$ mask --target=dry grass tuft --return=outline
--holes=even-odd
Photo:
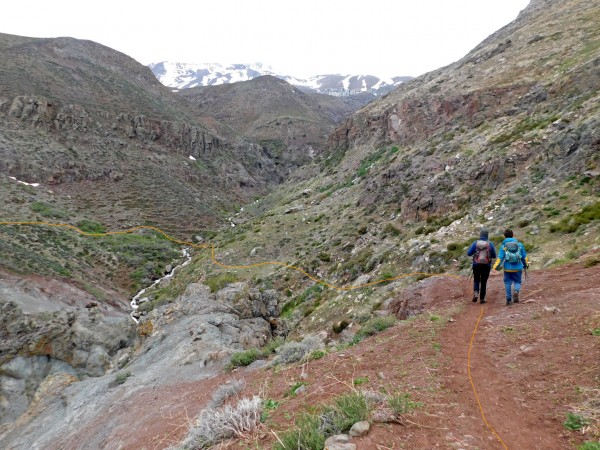
[[[186,437],[180,445],[175,447],[170,447],[170,450],[196,450],[209,448],[220,442],[233,437],[246,438],[257,427],[260,422],[262,410],[262,398],[255,396],[252,398],[244,398],[238,401],[236,407],[227,405],[223,408],[219,409],[208,408],[201,411],[196,421],[190,428]]]

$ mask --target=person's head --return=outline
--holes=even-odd
[[[488,240],[489,236],[489,233],[487,229],[486,228],[482,228],[480,231],[480,239],[484,240]]]
[[[511,229],[507,228],[504,232],[505,239],[506,238],[512,238],[514,235],[513,231]]]

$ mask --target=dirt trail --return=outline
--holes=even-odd
[[[470,304],[452,326],[445,329],[442,340],[442,353],[450,358],[449,369],[443,377],[443,385],[451,398],[458,403],[460,412],[453,424],[457,434],[474,437],[462,444],[464,448],[558,449],[573,448],[573,434],[566,431],[562,425],[568,406],[577,402],[576,386],[589,387],[597,386],[600,374],[600,341],[589,332],[600,323],[600,287],[599,270],[595,268],[586,269],[580,266],[533,272],[524,283],[521,303],[507,307],[504,300],[504,288],[501,274],[491,277],[489,301],[486,305]],[[483,315],[474,339],[471,356],[471,373],[486,419],[502,441],[497,438],[485,425],[468,377],[467,358],[470,340],[482,308]],[[464,298],[468,300],[471,290],[466,286]]]

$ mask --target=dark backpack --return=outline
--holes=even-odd
[[[475,253],[473,257],[473,264],[490,264],[491,260],[491,251],[489,242],[484,240],[477,240],[475,244],[476,249]]]
[[[504,245],[505,253],[505,261],[511,263],[517,263],[522,260],[522,256],[519,243],[516,241],[509,241]]]

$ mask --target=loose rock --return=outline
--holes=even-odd
[[[361,421],[356,423],[351,427],[351,428],[349,432],[350,436],[357,437],[365,436],[368,432],[370,428],[370,425],[368,421]]]

